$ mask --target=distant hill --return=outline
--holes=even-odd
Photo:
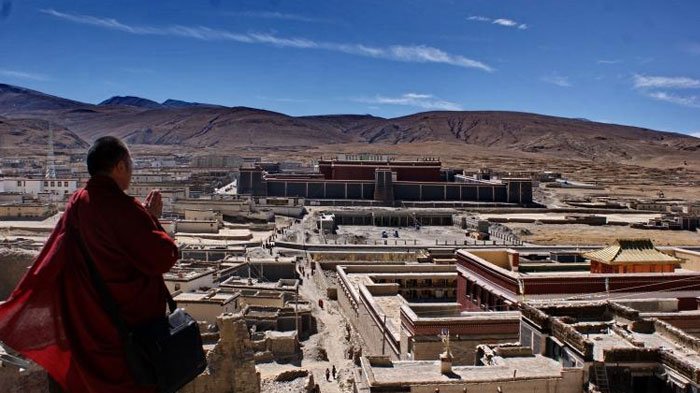
[[[168,99],[161,104],[164,107],[174,108],[195,107],[200,107],[221,108],[225,108],[224,106],[202,103],[194,102],[190,102],[172,99]]]
[[[5,84],[0,84],[0,115],[6,115],[34,111],[70,109],[92,105],[76,101],[50,95],[29,89]]]
[[[98,104],[100,106],[126,106],[149,109],[172,108],[185,108],[196,107],[219,108],[225,108],[225,107],[217,105],[183,101],[182,100],[168,99],[161,103],[151,100],[134,96],[114,96],[106,100],[105,100]]]
[[[148,99],[132,96],[114,96],[106,100],[105,100],[98,104],[100,106],[114,106],[118,105],[152,109],[155,108],[160,108],[163,106],[157,102]]]
[[[494,111],[425,112],[393,119],[386,119],[353,129],[353,133],[370,143],[385,143],[394,144],[433,141],[449,141],[493,148],[508,149],[559,156],[619,161],[638,156],[672,154],[677,151],[700,151],[700,139],[683,134],[655,131],[649,129],[527,113]]]
[[[98,105],[90,105],[8,85],[0,85],[0,113],[11,119],[47,119],[63,127],[88,143],[105,134],[121,136],[132,144],[155,145],[174,145],[193,148],[214,147],[221,149],[236,149],[242,147],[263,148],[267,147],[294,148],[334,144],[402,145],[435,142],[506,151],[534,153],[561,158],[619,162],[673,156],[675,161],[688,159],[700,161],[700,139],[677,133],[662,132],[635,127],[593,122],[585,119],[572,119],[528,113],[497,111],[459,111],[427,112],[389,119],[367,115],[333,115],[294,117],[280,113],[245,107],[229,108],[169,99],[162,104],[138,97],[114,97]],[[439,155],[440,151],[425,153]]]
[[[10,119],[0,116],[0,148],[27,149],[37,148],[42,150],[47,148],[48,144],[49,127],[53,127],[54,137],[54,149],[87,149],[90,145],[74,133],[60,125],[39,119]]]

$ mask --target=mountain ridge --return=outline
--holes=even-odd
[[[700,148],[700,139],[678,133],[651,130],[639,127],[595,122],[578,118],[566,118],[532,113],[505,111],[438,111],[422,112],[394,118],[383,118],[370,115],[344,114],[301,116],[296,117],[272,111],[241,106],[225,107],[174,100],[169,106],[137,97],[130,96],[108,99],[109,104],[92,105],[13,86],[0,85],[0,114],[10,119],[42,119],[66,128],[87,143],[101,136],[109,134],[124,138],[128,143],[143,145],[174,145],[192,148],[214,147],[227,150],[245,147],[264,148],[297,148],[339,144],[387,145],[387,150],[396,149],[389,146],[436,142],[542,154],[559,157],[618,162],[627,160],[679,155],[692,157]],[[40,132],[34,126],[30,132]]]
[[[167,108],[203,107],[218,108],[226,108],[226,107],[218,105],[194,102],[172,99],[167,99],[161,103],[156,102],[156,101],[136,96],[113,96],[97,104],[99,106],[125,106],[148,109]]]

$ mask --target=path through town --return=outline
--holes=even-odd
[[[359,349],[359,339],[353,330],[350,341],[346,340],[346,329],[347,323],[335,301],[330,301],[326,295],[325,290],[318,287],[313,277],[305,277],[300,288],[300,296],[309,301],[312,307],[312,314],[316,318],[318,326],[318,332],[302,343],[303,357],[300,368],[306,370],[313,375],[314,381],[319,384],[322,393],[343,393],[352,392],[353,365],[347,354],[351,345]],[[292,365],[270,363],[257,365],[261,373],[263,393],[301,392],[302,380],[285,383],[274,382],[274,378],[282,372],[297,368]],[[326,381],[325,369],[331,370],[334,364],[338,372],[334,380],[331,375],[330,381]],[[310,266],[305,264],[305,272],[310,272]],[[319,300],[323,300],[323,308],[319,307]]]

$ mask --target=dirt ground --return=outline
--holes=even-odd
[[[625,226],[593,226],[578,224],[552,225],[548,224],[520,223],[509,223],[508,226],[526,242],[547,245],[592,245],[611,244],[620,238],[650,238],[656,246],[667,245],[700,245],[700,233],[688,231],[652,230],[635,229]]]
[[[700,202],[700,186],[694,185],[609,185],[600,190],[555,188],[547,188],[543,184],[533,190],[533,198],[540,203],[552,207],[570,207],[563,201],[568,200],[580,200],[597,197],[607,197],[615,199],[630,199],[634,198],[647,199],[655,199],[659,197],[658,192],[662,191],[666,199],[681,199],[687,201],[693,201]],[[621,180],[620,183],[625,182]]]
[[[466,238],[464,230],[456,226],[422,226],[419,231],[414,228],[385,227],[375,226],[358,226],[344,225],[338,227],[337,235],[325,236],[331,245],[336,237],[340,242],[347,238],[361,238],[365,239],[365,244],[382,244],[385,239],[388,244],[405,244],[412,245],[414,244],[430,246],[436,244],[436,239],[441,245],[446,241],[450,244],[464,244],[465,239],[473,244],[473,239]],[[386,239],[382,238],[382,231],[386,231],[388,236]],[[394,233],[399,233],[397,238]]]
[[[551,213],[487,213],[479,214],[479,217],[484,219],[495,218],[506,219],[504,218],[515,219],[519,218],[524,219],[532,219],[536,220],[555,219],[563,220],[566,216],[572,213]],[[611,213],[607,214],[594,214],[597,216],[605,216],[609,222],[644,223],[650,219],[659,217],[661,214],[650,213],[628,214]]]
[[[313,375],[315,383],[318,383],[322,393],[352,393],[353,366],[351,360],[345,357],[350,346],[361,348],[361,340],[353,329],[349,342],[345,336],[345,327],[347,323],[338,307],[337,302],[329,300],[325,294],[318,288],[313,279],[305,279],[300,288],[300,294],[312,304],[312,313],[317,320],[318,326],[318,332],[302,343],[303,348],[303,359],[299,367],[288,364],[267,363],[256,365],[261,374],[261,393],[302,393],[305,378],[301,378],[288,382],[274,382],[275,377],[284,371],[296,369],[306,370]],[[325,374],[325,369],[331,369],[334,364],[338,372],[336,377],[326,381]],[[317,307],[319,298],[323,300],[324,308]]]

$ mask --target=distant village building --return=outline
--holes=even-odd
[[[235,155],[208,155],[204,156],[197,156],[193,157],[191,163],[190,161],[190,166],[194,168],[238,168],[243,163],[243,159],[239,156]]]
[[[219,233],[221,222],[217,220],[188,220],[176,220],[172,222],[173,229],[172,232],[176,234],[179,233],[204,234],[208,233],[215,234]],[[249,237],[253,237],[250,234]]]
[[[10,192],[26,194],[30,195],[36,198],[43,194],[47,194],[51,200],[58,201],[62,201],[66,199],[78,189],[79,183],[77,179],[66,178],[62,179],[23,178],[0,178],[0,192]]]
[[[640,295],[653,290],[655,297],[679,299],[680,309],[688,310],[697,308],[697,292],[700,288],[700,271],[679,267],[679,259],[688,257],[674,257],[684,250],[670,249],[664,252],[651,248],[648,243],[622,240],[617,246],[596,252],[590,249],[578,252],[586,259],[563,262],[554,260],[546,249],[535,252],[512,249],[463,249],[456,252],[459,279],[457,301],[468,309],[505,310],[518,308],[517,303],[571,299],[601,299]],[[612,257],[616,250],[624,250],[619,253],[622,258],[618,264]],[[603,263],[612,260],[612,265]],[[551,251],[562,251],[553,247]]]
[[[638,392],[696,392],[700,390],[700,341],[697,337],[697,327],[700,322],[700,316],[696,313],[673,313],[666,310],[659,312],[647,311],[643,312],[629,306],[610,302],[550,303],[536,307],[524,306],[521,331],[521,344],[531,347],[534,353],[546,356],[560,363],[564,367],[585,370],[585,382],[589,384],[588,391],[607,392],[633,391]],[[692,333],[686,332],[684,326],[691,326],[696,330]],[[639,304],[646,309],[657,301],[649,300],[650,305]]]
[[[435,360],[443,349],[437,337],[443,329],[449,329],[453,335],[451,339],[453,362],[458,365],[474,365],[476,347],[483,343],[501,343],[518,341],[519,313],[515,311],[498,313],[464,310],[457,301],[459,276],[454,265],[436,265],[427,263],[408,265],[337,265],[338,285],[337,296],[339,304],[345,315],[367,343],[368,355],[383,355],[395,360]]]
[[[197,321],[205,321],[211,324],[215,324],[218,316],[225,313],[234,313],[240,311],[240,305],[239,300],[240,294],[235,292],[226,292],[213,289],[207,292],[189,292],[181,293],[174,297],[177,305],[185,310]]]
[[[215,269],[211,268],[186,268],[177,266],[172,268],[169,272],[164,274],[165,283],[168,289],[171,293],[188,292],[193,292],[199,290],[207,290],[214,287],[214,277]]]
[[[143,201],[152,190],[156,189],[160,191],[163,203],[163,212],[172,212],[176,200],[189,198],[189,184],[185,181],[164,181],[162,182],[133,182],[127,192],[128,194],[136,197]]]
[[[591,273],[667,273],[674,272],[675,268],[681,264],[681,260],[656,249],[650,240],[646,239],[636,239],[634,240],[618,240],[615,244],[600,250],[585,253],[582,255],[590,260],[590,269]]]
[[[361,358],[361,372],[357,374],[360,379],[355,381],[356,391],[371,393],[387,392],[444,393],[481,392],[578,393],[582,391],[584,370],[580,368],[566,368],[557,362],[539,354],[533,354],[529,349],[516,346],[495,346],[481,345],[478,351],[478,362],[474,365],[467,365],[451,367],[448,373],[441,370],[441,360],[405,361],[395,361],[386,356],[369,356]]]
[[[700,214],[688,214],[682,213],[680,214],[664,214],[663,216],[650,219],[645,223],[635,223],[631,224],[631,228],[644,229],[667,230],[681,230],[696,231],[700,226]]]
[[[222,214],[224,216],[239,216],[250,212],[250,202],[244,199],[226,196],[228,197],[222,198],[195,199],[185,198],[180,198],[175,201],[172,206],[173,213],[185,216],[187,211],[199,211],[210,210],[214,212]]]
[[[0,219],[43,219],[57,212],[54,208],[47,204],[37,203],[0,203]]]
[[[443,168],[439,159],[431,158],[404,161],[381,157],[355,157],[343,156],[330,159],[319,160],[317,173],[281,173],[278,166],[271,163],[256,163],[251,167],[242,167],[238,187],[238,193],[255,197],[299,197],[322,200],[359,200],[372,201],[382,204],[392,204],[403,201],[479,202],[527,205],[532,204],[532,180],[507,178],[496,180],[476,180],[472,183],[455,182],[455,169]]]

